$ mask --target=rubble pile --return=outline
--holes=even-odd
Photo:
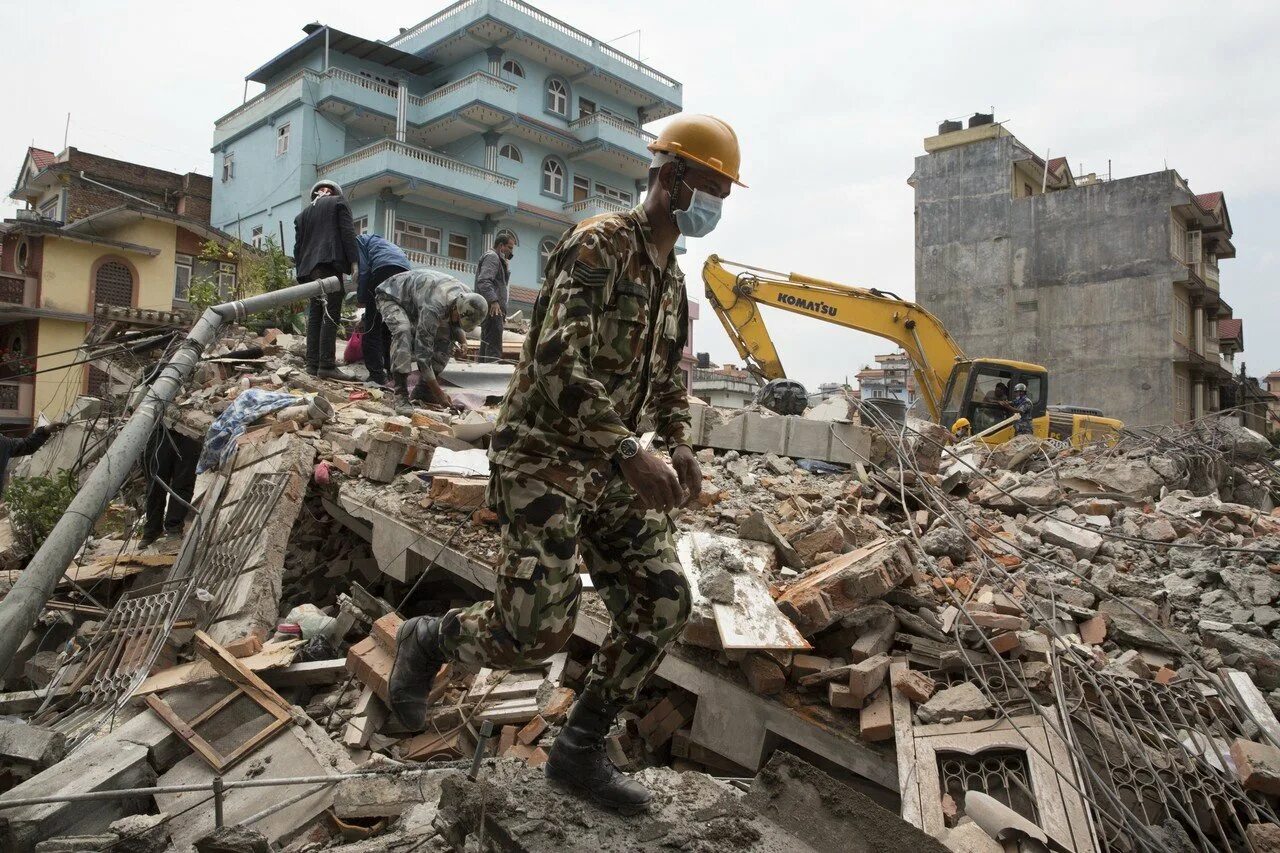
[[[916,838],[920,848],[983,849],[979,790],[1070,849],[1141,849],[1170,822],[1196,837],[1191,849],[1238,845],[1273,820],[1280,751],[1280,487],[1269,444],[1228,422],[1122,436],[1118,442],[1075,448],[1026,436],[995,446],[954,440],[935,424],[862,424],[870,451],[852,465],[755,450],[765,439],[695,440],[705,482],[699,498],[672,516],[695,607],[683,637],[607,741],[609,758],[659,791],[654,814],[637,823],[577,806],[543,783],[539,769],[582,683],[608,618],[587,576],[574,638],[544,666],[520,671],[442,671],[425,731],[406,732],[387,711],[387,684],[401,620],[487,598],[500,548],[496,518],[484,503],[495,398],[462,384],[449,411],[399,407],[382,389],[309,377],[301,367],[301,340],[271,329],[263,338],[235,331],[203,363],[167,421],[171,428],[202,437],[250,390],[293,396],[270,413],[241,424],[222,461],[200,477],[188,539],[138,553],[125,534],[90,542],[48,608],[44,631],[7,670],[0,700],[0,791],[0,849],[26,850],[80,836],[156,850],[430,849],[831,849],[832,839]],[[1217,823],[1179,802],[1175,782],[1153,782],[1148,794],[1166,805],[1134,817],[1113,790],[1153,737],[1178,754],[1183,775],[1212,777],[1231,803]],[[66,803],[5,807],[6,799],[155,785],[209,785],[209,790],[95,801],[93,810]],[[894,812],[852,802],[853,791],[809,766],[767,761],[783,740],[876,789]],[[125,619],[135,598],[192,580],[169,620]],[[964,759],[987,748],[1004,774],[972,772]],[[755,412],[741,431],[782,418]],[[793,813],[804,808],[824,818],[802,826]],[[476,778],[466,774],[477,751],[486,756]],[[213,780],[226,789],[215,821]],[[848,424],[844,407],[819,419]],[[731,422],[711,409],[708,424]]]

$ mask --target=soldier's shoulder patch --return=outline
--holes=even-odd
[[[606,266],[597,266],[579,259],[572,266],[572,276],[574,281],[581,285],[592,286],[602,286],[606,284],[611,272],[610,268]]]

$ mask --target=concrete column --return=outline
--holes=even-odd
[[[408,89],[404,81],[402,80],[398,82],[397,93],[397,109],[395,139],[399,142],[404,142],[406,138],[407,119]]]
[[[635,197],[637,202],[642,199],[647,190],[648,183],[647,179],[637,179],[634,181]]]
[[[379,197],[384,210],[384,215],[382,229],[382,235],[385,239],[392,240],[394,233],[394,226],[396,217],[397,203],[401,198],[388,189],[384,189]]]
[[[1193,318],[1192,341],[1194,351],[1201,356],[1205,356],[1205,312],[1202,304],[1197,303],[1193,309]]]
[[[488,59],[488,73],[495,76],[500,76],[502,62],[504,51],[498,47],[492,47],[486,50],[486,54]]]
[[[1203,417],[1205,413],[1205,384],[1202,378],[1198,378],[1193,381],[1192,402],[1192,413],[1193,419],[1199,419]]]
[[[499,223],[492,216],[485,216],[482,222],[482,233],[480,254],[482,254],[490,249],[496,237]]]
[[[490,131],[482,134],[485,145],[485,156],[484,167],[491,171],[497,171],[498,161],[498,143],[502,135],[496,131]]]

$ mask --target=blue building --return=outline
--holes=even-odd
[[[303,28],[306,36],[245,78],[266,88],[215,123],[212,224],[253,244],[282,231],[285,250],[292,253],[292,222],[317,178],[335,179],[344,187],[359,229],[384,235],[401,246],[416,265],[444,270],[471,284],[479,258],[500,231],[509,231],[518,241],[512,269],[515,309],[537,292],[547,254],[566,228],[588,216],[627,209],[639,200],[646,183],[651,136],[642,125],[681,110],[682,84],[520,0],[462,0],[386,41],[374,41],[314,23]]]

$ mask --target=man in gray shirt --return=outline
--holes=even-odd
[[[486,299],[488,306],[487,315],[481,325],[481,342],[478,359],[483,362],[501,361],[503,354],[502,338],[509,293],[510,261],[514,253],[514,238],[507,231],[498,235],[491,250],[485,252],[479,261],[476,279],[475,291]]]
[[[374,295],[379,312],[392,334],[391,369],[396,391],[402,398],[408,398],[407,378],[416,360],[420,376],[411,400],[447,405],[451,402],[438,383],[437,374],[447,364],[451,346],[465,344],[467,332],[480,324],[489,309],[486,300],[456,279],[446,274],[428,270],[414,270],[391,276],[378,286]]]

